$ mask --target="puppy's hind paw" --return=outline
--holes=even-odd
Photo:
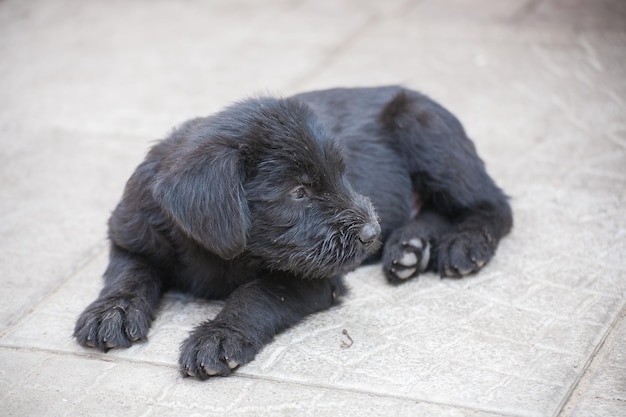
[[[478,272],[484,265],[488,263],[495,251],[495,244],[492,238],[486,232],[478,231],[467,231],[462,233],[454,234],[445,237],[440,245],[439,252],[438,267],[441,277],[460,278]]]
[[[415,237],[407,241],[402,241],[393,245],[385,250],[384,268],[386,276],[389,282],[394,283],[398,283],[403,282],[418,275],[422,272],[426,270],[430,257],[430,245],[428,241],[419,237]]]

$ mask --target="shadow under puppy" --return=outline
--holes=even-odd
[[[124,195],[109,221],[110,259],[100,296],[79,316],[74,333],[79,344],[103,350],[130,346],[133,342],[145,339],[164,290],[174,289],[213,299],[227,299],[224,308],[216,317],[197,326],[180,348],[181,373],[203,379],[213,375],[228,375],[235,368],[250,361],[273,336],[312,313],[332,307],[345,291],[341,277],[367,259],[381,258],[386,278],[395,285],[428,270],[446,277],[459,277],[479,271],[493,256],[499,241],[512,227],[512,214],[507,199],[490,177],[458,120],[438,104],[415,91],[394,87],[323,90],[287,98],[254,98],[237,103],[214,115],[188,121],[153,148],[128,181]]]

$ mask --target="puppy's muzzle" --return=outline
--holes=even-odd
[[[376,249],[380,242],[379,238],[381,234],[381,227],[378,221],[378,217],[371,201],[366,197],[362,195],[356,195],[354,198],[355,204],[358,208],[358,212],[361,213],[359,217],[362,222],[358,229],[356,231],[356,237],[358,240],[368,252]]]
[[[377,239],[380,235],[381,231],[381,227],[377,221],[367,223],[362,226],[358,234],[358,238],[361,243],[367,247],[372,245]]]

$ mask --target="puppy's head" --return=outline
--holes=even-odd
[[[369,199],[356,193],[346,179],[345,168],[340,151],[321,126],[307,106],[292,100],[263,98],[249,100],[232,106],[210,118],[192,121],[174,133],[170,139],[172,151],[164,158],[161,170],[154,183],[153,192],[155,198],[187,235],[221,258],[230,259],[242,254],[259,262],[269,269],[286,271],[307,277],[325,277],[352,270],[377,247],[380,230],[374,209]]]

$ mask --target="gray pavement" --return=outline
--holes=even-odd
[[[413,0],[142,1],[6,0],[0,2],[0,405],[0,416],[216,416],[226,415],[393,416],[626,416],[626,2],[619,0]],[[386,286],[378,265],[363,267],[346,277],[352,292],[341,307],[313,316],[281,335],[233,377],[200,382],[179,377],[176,367],[178,345],[193,325],[218,313],[221,304],[169,294],[145,343],[106,354],[81,349],[71,337],[75,317],[96,296],[107,257],[105,224],[127,178],[153,141],[187,118],[212,112],[241,97],[268,92],[284,95],[315,88],[401,83],[431,95],[460,117],[492,174],[511,197],[516,219],[514,232],[502,242],[496,258],[477,276],[462,280],[441,280],[430,273],[401,287]],[[342,348],[345,328],[354,344]]]

